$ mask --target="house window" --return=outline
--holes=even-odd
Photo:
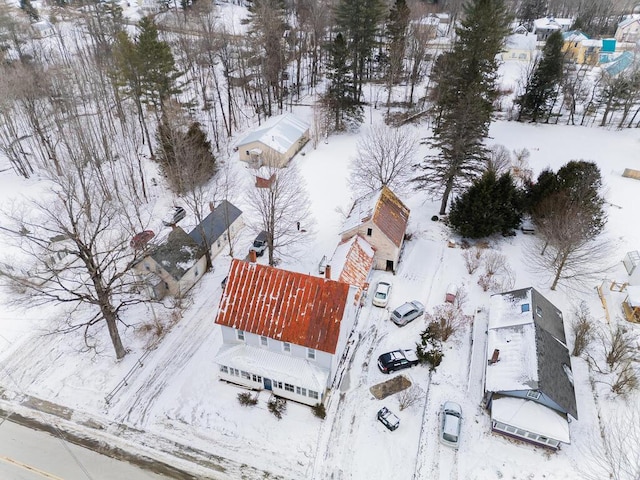
[[[284,384],[284,388],[286,391],[293,392],[294,390],[294,386],[287,383]]]
[[[524,437],[526,436],[526,432],[525,431],[521,429],[517,429],[516,431],[517,435],[522,436],[520,437]]]
[[[220,371],[224,373],[229,373],[228,367],[223,365],[220,366]]]
[[[307,358],[313,360],[315,360],[316,356],[316,352],[314,349],[310,348],[308,348],[307,351]]]
[[[145,262],[144,265],[145,269],[148,271],[150,271],[151,270],[149,264]]]
[[[230,367],[229,370],[231,375],[240,376],[240,373],[238,369]]]
[[[245,379],[249,380],[251,379],[251,375],[249,373],[245,371],[241,371],[241,377]]]
[[[252,376],[252,380],[255,382],[262,382],[262,377],[258,375],[253,374]]]
[[[522,313],[529,312],[530,310],[530,306],[527,302],[527,304],[522,304],[521,307],[521,311]]]
[[[276,388],[283,389],[282,382],[278,381],[273,381],[273,387]]]
[[[536,390],[531,390],[526,393],[527,398],[535,399],[539,399],[540,395],[540,392]]]
[[[245,340],[244,330],[236,330],[237,338],[238,340],[243,341]]]
[[[287,342],[283,342],[282,347],[283,345],[283,351],[287,353],[290,353],[291,351],[291,344]]]
[[[372,234],[372,228],[368,228],[367,231],[366,235],[369,236],[373,235]]]
[[[297,387],[296,388],[296,393],[299,395],[307,396],[306,390],[305,388]]]
[[[250,154],[249,150],[246,150],[246,155],[249,156]]]
[[[542,309],[538,306],[536,306],[536,312],[537,316],[542,318],[543,314],[543,313]]]
[[[266,347],[267,345],[268,347],[268,338],[264,336],[261,336],[260,339],[261,345]]]
[[[317,392],[310,390],[308,392],[308,396],[311,398],[318,399],[319,397],[318,392]]]
[[[194,273],[194,275],[197,279],[199,272],[197,266],[196,267]]]

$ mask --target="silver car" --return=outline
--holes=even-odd
[[[381,281],[377,285],[375,292],[373,296],[372,303],[375,306],[382,307],[386,307],[388,302],[391,291],[391,284],[387,282]]]
[[[395,324],[399,326],[403,326],[414,320],[424,314],[424,306],[421,302],[413,300],[415,301],[407,302],[398,307],[391,313],[390,318]]]
[[[448,401],[442,407],[440,414],[440,441],[444,444],[458,449],[460,434],[462,417],[462,413],[460,405],[456,403]]]

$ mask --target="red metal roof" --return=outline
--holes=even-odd
[[[384,186],[381,191],[380,196],[376,204],[373,217],[373,221],[389,239],[391,239],[396,246],[401,246],[408,221],[410,211],[388,187]]]
[[[335,354],[340,331],[340,324],[343,317],[349,294],[349,285],[344,283],[235,259],[232,262],[228,279],[219,307],[215,323],[263,336]]]

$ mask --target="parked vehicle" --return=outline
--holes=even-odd
[[[224,277],[224,278],[221,282],[221,287],[223,291],[226,287],[226,286],[228,279],[228,275]]]
[[[381,281],[377,285],[372,300],[372,305],[380,307],[385,307],[387,306],[392,287],[390,283]]]
[[[418,364],[419,360],[414,350],[396,350],[391,352],[385,353],[378,357],[378,367],[382,373],[390,373],[397,370],[408,368]]]
[[[424,306],[421,302],[413,300],[415,301],[407,302],[398,307],[391,313],[390,318],[396,325],[400,326],[404,326],[410,322],[423,315],[424,311]]]
[[[398,417],[393,413],[385,407],[382,407],[377,414],[377,419],[387,428],[392,431],[396,430],[399,426],[400,421]]]
[[[183,207],[177,206],[173,208],[173,211],[162,221],[163,225],[168,226],[172,226],[177,224],[181,220],[185,218],[186,214],[186,210]]]
[[[267,231],[261,231],[256,237],[252,245],[249,250],[251,251],[255,251],[257,257],[259,257],[263,255],[267,248]]]
[[[440,441],[444,444],[456,448],[458,448],[460,436],[462,416],[462,411],[460,405],[456,403],[448,401],[443,404],[440,414]]]

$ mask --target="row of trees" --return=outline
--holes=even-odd
[[[570,161],[556,172],[549,169],[542,171],[535,182],[528,182],[522,187],[517,186],[509,170],[498,171],[489,169],[458,197],[453,202],[448,220],[451,226],[461,235],[471,238],[481,238],[497,233],[507,234],[521,225],[523,213],[529,215],[535,224],[538,241],[532,243],[528,256],[531,266],[537,267],[544,272],[551,272],[550,286],[553,291],[560,282],[584,282],[596,274],[602,273],[607,266],[605,262],[610,249],[607,242],[598,238],[606,224],[605,203],[602,192],[602,181],[600,171],[594,163],[582,161]]]

